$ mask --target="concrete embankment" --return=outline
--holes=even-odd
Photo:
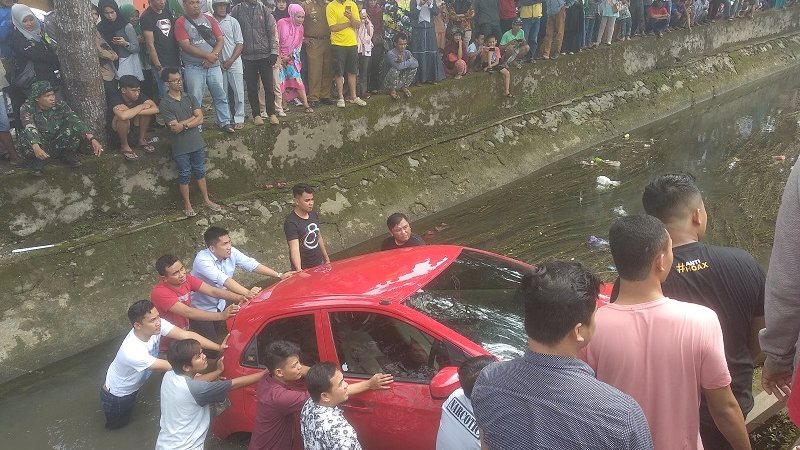
[[[798,65],[800,9],[760,13],[754,20],[741,20],[672,33],[663,39],[641,39],[530,66],[514,72],[513,99],[502,99],[499,78],[483,74],[416,90],[414,99],[395,103],[384,97],[374,98],[368,108],[327,109],[275,128],[250,129],[232,138],[208,131],[209,185],[227,208],[223,214],[178,220],[173,170],[164,147],[161,156],[140,158],[136,164],[125,164],[118,156],[89,161],[78,174],[59,168],[50,169],[43,180],[29,180],[23,173],[2,178],[0,216],[7,229],[0,247],[0,282],[3,313],[0,324],[0,381],[8,380],[121,334],[127,327],[124,315],[128,303],[146,296],[157,277],[151,265],[157,256],[171,251],[190,263],[195,251],[202,246],[200,234],[211,222],[231,229],[235,244],[271,266],[286,267],[286,247],[280,225],[290,209],[288,192],[260,189],[266,180],[307,181],[319,186],[317,201],[328,246],[334,252],[382,231],[386,214],[400,209],[417,218],[453,205],[528,174],[545,165],[601,141],[686,108],[717,94]],[[7,256],[12,247],[60,241],[55,249],[18,256]]]

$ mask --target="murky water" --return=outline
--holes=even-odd
[[[652,176],[668,171],[688,170],[697,175],[711,217],[707,242],[742,247],[750,251],[765,267],[770,254],[775,215],[785,179],[800,150],[797,144],[800,107],[800,78],[797,73],[784,73],[647,127],[554,164],[529,177],[413,224],[418,234],[430,230],[428,242],[453,243],[488,249],[532,262],[560,258],[577,258],[613,278],[609,251],[589,249],[586,242],[590,235],[605,237],[612,221],[619,214],[641,212],[641,189]],[[130,426],[116,432],[105,432],[98,396],[99,384],[122,338],[82,353],[0,387],[0,440],[3,448],[34,449],[132,449],[153,448],[158,431],[159,409],[158,399],[159,377],[154,377],[142,388]],[[246,436],[237,436],[222,442],[210,436],[208,449],[245,449]],[[362,253],[377,248],[382,235],[344,252],[340,256]],[[598,175],[620,182],[619,186],[603,190],[596,188]],[[595,158],[620,162],[619,168],[602,162],[588,165]],[[786,161],[775,162],[775,155],[785,155]]]

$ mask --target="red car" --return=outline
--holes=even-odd
[[[438,245],[409,248],[363,255],[305,271],[264,290],[258,297],[244,306],[228,324],[231,333],[225,355],[226,367],[224,376],[231,378],[263,370],[264,350],[269,342],[279,339],[291,340],[301,347],[301,361],[308,366],[323,360],[340,364],[348,382],[362,381],[377,372],[393,373],[395,380],[390,390],[365,392],[349,399],[342,407],[365,450],[434,450],[443,400],[458,387],[457,366],[473,355],[492,354],[504,360],[521,355],[527,344],[523,323],[523,306],[514,300],[514,294],[523,274],[530,265],[488,252],[463,247]],[[256,385],[230,392],[231,406],[213,422],[213,430],[222,439],[235,432],[251,432],[254,426]]]

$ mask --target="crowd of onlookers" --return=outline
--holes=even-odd
[[[550,59],[621,40],[711,22],[721,17],[729,20],[767,8],[783,8],[783,0],[411,0],[406,11],[393,0],[331,0],[304,0],[292,3],[282,0],[151,0],[145,11],[111,0],[99,0],[89,19],[97,25],[94,41],[105,87],[110,144],[119,149],[128,161],[155,150],[147,129],[166,125],[174,135],[202,128],[203,100],[208,92],[216,124],[230,134],[245,126],[247,103],[254,125],[277,124],[291,107],[311,114],[319,104],[365,106],[369,97],[383,91],[394,99],[413,96],[410,87],[419,83],[436,83],[445,78],[459,79],[472,71],[502,74],[504,95],[510,97],[511,71],[537,59]],[[26,159],[33,175],[40,177],[44,160],[60,156],[69,166],[79,166],[78,149],[89,142],[97,155],[103,148],[61,97],[65,82],[59,70],[58,50],[61,37],[55,10],[40,20],[32,9],[13,0],[0,0],[0,84],[10,100],[12,116],[17,118],[17,143],[12,137],[5,96],[0,96],[0,146],[12,166]],[[204,172],[198,153],[203,140],[199,135],[173,153],[180,173],[179,182],[185,187],[193,170],[196,177]],[[161,110],[165,99],[185,94],[192,99],[176,99],[169,115]],[[51,91],[55,101],[41,99]]]

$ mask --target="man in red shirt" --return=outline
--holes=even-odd
[[[181,261],[173,255],[164,255],[156,261],[155,266],[160,276],[160,280],[152,289],[150,297],[151,301],[161,315],[172,324],[183,329],[189,329],[189,320],[202,321],[223,321],[236,314],[239,309],[238,303],[246,300],[244,296],[208,285],[198,278],[188,274]],[[221,298],[234,303],[221,312],[208,312],[192,307],[191,303],[190,292],[199,292],[217,298]],[[165,352],[169,344],[169,339],[161,339],[161,350]]]
[[[266,366],[270,373],[259,382],[256,395],[256,419],[248,450],[292,450],[296,433],[300,429],[294,425],[299,420],[294,417],[298,415],[309,396],[303,385],[296,383],[308,373],[309,367],[301,364],[299,360],[300,349],[296,344],[286,341],[273,341],[267,348]],[[393,380],[392,374],[377,373],[368,380],[350,385],[347,390],[351,396],[369,390],[388,389]]]
[[[511,29],[513,20],[517,17],[516,6],[515,0],[499,0],[499,12],[500,18],[501,36],[497,36],[498,39],[507,31]]]

